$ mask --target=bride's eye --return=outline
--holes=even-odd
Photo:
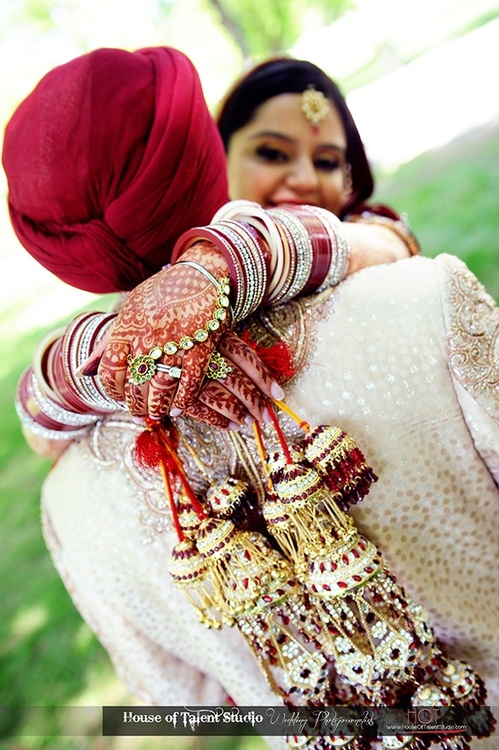
[[[335,157],[328,158],[322,157],[314,161],[315,167],[316,169],[321,171],[330,172],[334,171],[339,168],[340,168],[341,164],[339,159]]]
[[[263,161],[271,163],[283,163],[288,160],[288,156],[284,150],[275,147],[263,145],[256,148],[256,155]]]

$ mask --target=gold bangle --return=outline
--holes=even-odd
[[[382,226],[392,230],[404,243],[407,247],[411,256],[417,255],[421,254],[421,248],[415,236],[409,228],[406,222],[403,218],[397,220],[368,212],[363,212],[362,214],[358,214],[349,215],[346,220],[353,223],[357,223]]]

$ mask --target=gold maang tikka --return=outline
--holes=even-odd
[[[301,110],[307,119],[311,124],[313,128],[317,128],[322,120],[325,118],[331,106],[329,101],[323,92],[315,89],[313,85],[309,85],[303,92],[301,96]]]

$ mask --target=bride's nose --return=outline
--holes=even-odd
[[[313,161],[307,157],[303,157],[293,163],[290,167],[286,180],[288,187],[298,192],[307,192],[316,188],[319,183],[318,176]]]

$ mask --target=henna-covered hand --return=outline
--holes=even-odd
[[[256,354],[253,349],[230,330],[221,337],[217,350],[223,355],[226,363],[233,369],[218,381],[206,380],[196,401],[184,410],[184,414],[218,426],[233,427],[256,420],[261,421],[270,421],[267,409],[268,398],[282,400],[284,395],[282,389]]]
[[[148,354],[156,347],[164,346],[169,341],[179,342],[183,336],[190,336],[210,320],[217,305],[217,290],[213,283],[195,268],[182,264],[175,264],[145,281],[130,293],[119,314],[100,362],[98,373],[104,387],[111,397],[126,404],[132,415],[159,418],[170,413],[183,413],[221,427],[235,426],[251,419],[265,419],[266,397],[282,398],[282,391],[251,348],[228,330],[229,317],[203,342],[196,342],[188,351],[179,350],[171,356],[164,354],[154,362],[154,375],[143,383],[134,382],[130,368],[137,366],[137,357]],[[188,250],[181,259],[199,263],[218,280],[228,273],[225,259],[209,243],[201,242]],[[203,381],[216,345],[232,370],[222,380]]]
[[[182,337],[192,337],[195,331],[204,327],[219,307],[216,286],[198,270],[188,265],[176,264],[161,271],[142,283],[129,294],[118,316],[100,363],[98,373],[104,387],[110,396],[119,401],[125,401],[130,412],[136,416],[162,417],[169,412],[177,391],[181,404],[186,405],[194,400],[201,386],[210,357],[222,333],[229,326],[230,316],[220,322],[218,330],[210,332],[204,342],[196,342],[190,349],[184,350],[180,347],[171,355],[162,352],[154,359],[153,376],[143,382],[135,382],[140,379],[132,376],[143,367],[137,357],[146,356],[145,370],[151,361],[148,356],[155,347],[160,348],[169,342],[180,343]],[[227,267],[222,255],[205,247],[201,263],[218,280],[227,274]]]

